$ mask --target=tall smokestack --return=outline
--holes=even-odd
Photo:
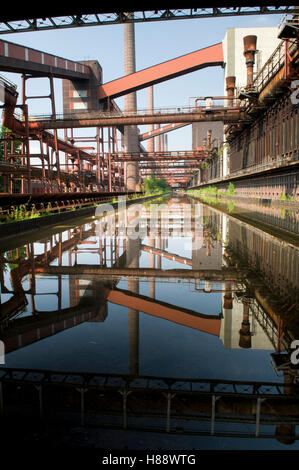
[[[135,45],[135,35],[134,22],[125,23],[124,28],[124,75],[128,75],[136,72]],[[139,142],[137,128],[135,124],[130,126],[125,126],[124,131],[124,144],[126,152],[139,152]],[[126,189],[129,191],[135,191],[139,175],[138,166],[138,162],[126,162]],[[124,111],[137,111],[137,103],[136,92],[134,92],[129,94],[125,95],[124,102]],[[134,18],[134,13],[127,13],[127,17]]]

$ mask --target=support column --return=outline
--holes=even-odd
[[[129,340],[129,352],[130,374],[135,375],[139,375],[139,311],[132,308],[128,308],[128,318]],[[128,236],[126,240],[126,254],[128,262],[126,264],[127,267],[132,268],[139,268],[140,242],[140,238],[132,239]],[[127,286],[128,290],[134,294],[139,294],[139,279],[136,279],[128,277],[127,282]]]
[[[155,299],[155,278],[153,277],[149,279],[149,296],[154,299]],[[154,253],[150,253],[149,256],[149,268],[154,269],[155,269],[155,255]],[[155,249],[155,238],[150,234],[149,233],[148,244],[148,245],[154,249]]]
[[[159,134],[155,139],[156,139],[156,150],[157,152],[161,152],[161,146],[160,144],[161,142]],[[156,127],[156,129],[159,129],[161,127],[160,124],[157,124]]]
[[[153,90],[153,86],[150,86],[148,89],[148,113],[150,114],[153,112],[154,106]],[[154,138],[149,138],[151,139],[148,139],[147,147],[147,151],[149,152],[153,152],[155,151]],[[154,124],[149,124],[146,131],[151,132],[154,130]]]
[[[243,298],[242,303],[243,301],[243,317],[241,329],[239,331],[239,346],[242,348],[251,348],[251,334],[250,330],[249,311],[249,301],[247,298]]]

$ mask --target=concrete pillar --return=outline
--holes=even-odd
[[[128,308],[128,320],[129,342],[129,354],[130,370],[130,374],[134,375],[138,375],[139,371],[139,311],[132,308]],[[126,240],[126,256],[127,260],[126,267],[133,268],[139,268],[140,243],[140,238],[134,239],[130,238],[129,234]],[[134,278],[128,277],[127,283],[128,291],[137,294],[139,293],[139,280]]]
[[[223,177],[227,176],[229,173],[229,164],[228,153],[228,149],[226,145],[223,149],[222,169],[222,173]],[[226,144],[225,139],[224,137],[224,145]]]
[[[160,136],[158,135],[156,138],[156,152],[160,152],[161,150],[160,140]],[[159,129],[160,128],[160,124],[157,124],[156,127],[156,129]]]
[[[225,289],[223,307],[225,309],[232,309],[233,307],[232,291],[232,287],[231,282],[227,281],[225,281]]]
[[[155,278],[153,277],[149,279],[149,296],[154,299],[155,297]],[[150,253],[149,256],[149,268],[154,269],[155,269],[155,255],[154,253]],[[155,238],[150,234],[149,238],[148,239],[148,245],[154,249],[155,249]]]
[[[158,230],[156,244],[157,248],[160,249],[162,248],[162,218],[161,213],[157,216],[159,217]],[[157,269],[161,269],[161,260],[162,262],[161,256],[157,256]]]
[[[160,136],[160,146],[161,152],[164,152],[164,136],[162,133]]]
[[[148,88],[148,113],[151,114],[151,113],[154,108],[153,85]],[[148,139],[147,146],[148,153],[149,152],[153,152],[155,151],[154,138],[150,138],[152,139]],[[153,124],[149,124],[147,128],[148,133],[149,132],[151,132],[154,130],[154,126]]]
[[[168,138],[167,134],[164,134],[164,151],[166,151],[167,153],[168,149]]]
[[[243,317],[241,329],[239,331],[239,346],[242,348],[251,348],[251,334],[250,330],[249,311],[249,305],[245,298],[244,300],[243,298]]]
[[[134,23],[126,23],[124,26],[124,75],[128,75],[132,73],[136,72],[135,47],[135,38]],[[137,128],[136,124],[129,126],[125,126],[124,131],[124,146],[126,152],[139,152],[139,142]],[[125,162],[126,170],[126,175],[125,186],[127,191],[135,191],[139,176],[138,166],[138,162]],[[137,101],[136,92],[134,92],[124,96],[124,110],[125,112],[137,110]],[[129,17],[133,17],[134,13],[128,13]]]
[[[128,307],[128,315],[129,337],[129,350],[130,370],[130,374],[135,375],[139,375],[139,311]],[[138,285],[139,281],[128,280],[128,289],[133,293],[139,293],[139,287]]]

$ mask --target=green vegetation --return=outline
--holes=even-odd
[[[8,135],[12,132],[7,128],[1,125],[0,132],[0,139],[4,139],[5,135],[8,136],[7,147],[6,149],[7,155],[14,154],[21,154],[21,140],[15,140],[12,146]],[[0,140],[0,162],[4,161],[5,144],[4,140]],[[20,180],[15,180],[17,181],[13,181],[13,192],[20,192]],[[0,176],[0,192],[5,191],[3,177],[4,176]],[[21,164],[21,157],[13,157],[13,163]],[[10,163],[10,160],[7,161]]]
[[[188,190],[187,192],[188,194],[196,196],[207,194],[208,195],[218,195],[218,188],[215,186],[207,186],[209,187],[199,189],[197,190]]]
[[[147,193],[154,194],[161,194],[166,192],[170,190],[169,184],[167,182],[164,178],[157,179],[153,173],[152,173],[149,178],[145,178],[143,181],[143,188],[147,196],[149,194]]]
[[[21,144],[21,142],[22,141],[18,140],[14,142],[13,154],[20,154],[21,152],[21,148],[20,150]],[[4,161],[4,156],[5,142],[2,140],[0,140],[0,161]],[[5,135],[10,134],[11,134],[11,131],[7,128],[3,126],[1,126],[0,137],[2,139],[4,139]],[[7,149],[7,153],[8,155],[13,152],[11,152],[11,147],[9,142],[8,141]],[[16,163],[21,163],[21,158],[17,157],[14,161]]]
[[[8,223],[21,221],[29,219],[37,218],[41,216],[41,213],[37,211],[34,207],[30,210],[27,209],[27,204],[23,204],[14,208],[6,215],[5,219],[0,223]]]
[[[226,190],[220,190],[215,186],[210,186],[196,190],[188,190],[187,193],[191,195],[213,195],[221,197],[226,195],[231,196],[235,196],[236,193],[234,184],[230,182]]]
[[[231,196],[235,196],[235,188],[234,184],[230,182],[227,189],[226,194],[227,195]]]
[[[235,202],[231,200],[226,202],[228,209],[229,213],[233,212],[235,207]]]
[[[292,195],[288,195],[288,196],[284,193],[286,192],[282,192],[280,196],[279,200],[284,201],[288,201],[295,202],[296,200]]]
[[[227,195],[227,192],[218,192],[217,188],[211,186],[203,189],[195,190],[188,190],[186,193],[196,198],[198,198],[203,202],[212,205],[216,205],[223,203],[227,205],[227,209],[229,213],[233,212],[235,208],[235,202],[229,199],[225,199],[225,195]],[[234,191],[234,187],[229,188],[231,193]]]
[[[3,269],[5,273],[6,272],[8,271],[8,267],[11,271],[19,266],[19,262],[22,258],[22,260],[26,258],[26,246],[22,246],[6,252],[4,254],[5,259],[10,261],[6,261],[3,265]],[[14,264],[13,260],[14,261],[16,262]]]
[[[54,213],[61,213],[61,208],[54,209],[54,211],[51,210],[51,205],[49,202],[44,212],[40,212],[33,207],[29,209],[30,197],[26,204],[19,205],[13,208],[0,220],[0,224],[12,223],[36,218],[43,217],[50,215]],[[150,197],[151,195],[156,196],[165,192],[166,191],[154,191],[151,193],[137,194],[133,194],[129,196],[126,196],[126,200],[128,201]],[[106,202],[114,204],[118,203],[118,197],[114,195],[114,197]],[[77,207],[73,206],[68,210],[74,211],[78,210],[82,207]],[[89,207],[96,207],[101,204],[95,203],[91,203]]]

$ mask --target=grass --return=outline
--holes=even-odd
[[[229,212],[233,212],[235,203],[229,202],[224,200],[226,196],[236,196],[236,190],[234,184],[230,182],[225,190],[220,190],[215,186],[210,186],[203,188],[195,190],[187,190],[187,194],[188,194],[194,197],[200,197],[203,201],[203,197],[206,196],[216,196],[216,198],[212,198],[217,201],[215,202],[220,202],[220,199],[228,204]],[[287,195],[283,192],[282,192],[279,199],[280,201],[293,202],[297,201],[291,194]],[[208,202],[212,203],[211,197],[210,197]]]
[[[189,190],[186,192],[192,195],[208,195],[219,196],[219,197],[227,195],[230,196],[235,196],[236,193],[234,184],[230,182],[226,190],[220,190],[215,186],[210,186],[196,190]]]
[[[190,190],[186,192],[194,197],[198,197],[201,201],[206,203],[209,204],[216,205],[220,203],[224,203],[228,206],[227,207],[229,213],[233,212],[235,208],[235,201],[229,200],[225,200],[225,195],[227,195],[227,192],[220,193],[219,191],[216,195],[214,190],[210,190],[210,196],[206,191],[207,187],[206,189],[194,190]],[[234,187],[232,188],[231,186],[230,191],[230,196],[233,191],[234,191]],[[211,197],[215,195],[217,196],[215,197]]]
[[[218,195],[218,188],[215,186],[209,186],[206,188],[204,188],[196,190],[188,190],[187,193],[191,195],[197,196],[206,194],[209,195]]]
[[[22,204],[23,205],[18,206],[10,211],[7,215],[4,221],[0,222],[3,223],[9,223],[21,221],[30,219],[34,219],[40,217],[41,213],[35,210],[37,209],[33,208],[29,210],[28,210],[26,205]]]
[[[48,216],[53,214],[50,203],[47,206],[45,212],[40,212],[33,208],[29,210],[27,206],[28,206],[29,202],[28,203],[17,206],[8,213],[3,220],[0,220],[0,224],[13,223],[43,217]],[[166,193],[165,191],[158,191],[160,192],[145,193],[142,195],[136,194],[129,196],[131,197],[126,196],[126,200],[128,201],[145,198],[152,196],[157,196],[162,195]],[[112,199],[107,201],[111,203],[118,203],[118,199],[115,195]],[[72,207],[68,210],[75,211],[81,208],[80,206],[76,207]],[[91,203],[90,207],[96,207],[100,204],[95,203]],[[62,212],[59,207],[55,212],[58,213]]]

